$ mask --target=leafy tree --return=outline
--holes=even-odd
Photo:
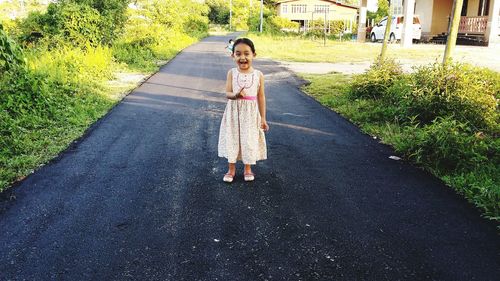
[[[228,24],[229,22],[230,11],[229,6],[229,1],[225,0],[209,0],[206,2],[209,8],[209,10],[208,17],[211,23],[220,24]]]
[[[18,45],[7,35],[3,29],[3,27],[0,23],[0,73],[2,73],[23,64],[24,63],[23,56],[22,52]]]
[[[164,27],[178,31],[184,31],[188,33],[193,32],[208,31],[208,20],[207,16],[209,12],[208,6],[191,0],[154,0],[152,1],[143,1],[139,2],[146,11],[144,12],[144,16],[153,22],[153,23],[163,25]]]
[[[29,14],[27,18],[19,23],[20,31],[20,39],[26,43],[36,42],[40,39],[50,47],[54,47],[60,44],[70,44],[76,46],[83,46],[87,44],[96,45],[103,43],[108,43],[101,24],[102,18],[98,11],[90,6],[67,2],[62,2],[55,4],[50,4],[46,13],[34,12]]]
[[[388,15],[389,9],[389,1],[385,0],[378,0],[378,8],[376,12],[372,12],[368,11],[367,14],[367,18],[371,20],[372,19],[374,19],[375,23],[377,23],[384,17]]]
[[[101,17],[99,25],[100,32],[102,36],[103,43],[111,43],[119,36],[122,31],[124,26],[127,19],[126,13],[128,5],[131,0],[62,0],[61,3],[68,2],[91,7],[99,12]]]

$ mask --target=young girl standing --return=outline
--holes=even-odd
[[[264,131],[268,131],[269,127],[266,120],[266,103],[264,89],[264,79],[263,74],[252,66],[253,59],[256,55],[254,44],[250,39],[244,38],[240,38],[235,41],[233,47],[232,56],[237,66],[228,71],[226,85],[226,95],[228,102],[221,122],[218,147],[218,156],[227,158],[229,163],[228,171],[224,176],[223,180],[226,182],[232,182],[235,175],[236,161],[241,160],[244,164],[244,181],[254,181],[254,175],[251,169],[251,165],[255,165],[257,161],[267,159],[267,151]]]

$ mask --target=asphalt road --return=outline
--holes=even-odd
[[[500,273],[500,241],[495,224],[482,218],[477,210],[433,176],[404,162],[388,159],[394,152],[366,135],[335,113],[323,107],[297,89],[298,79],[272,61],[258,59],[255,66],[266,74],[270,131],[267,135],[269,159],[256,165],[256,182],[244,183],[240,172],[232,186],[221,182],[227,163],[216,156],[219,126],[226,101],[223,94],[226,73],[233,63],[223,51],[229,37],[210,37],[185,50],[126,98],[88,131],[85,136],[57,158],[2,195],[0,217],[0,280],[323,280],[498,280]]]

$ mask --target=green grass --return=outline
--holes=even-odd
[[[155,72],[158,68],[158,59],[153,57],[142,67],[136,64],[130,65],[114,62],[111,56],[111,50],[90,50],[86,53],[78,49],[65,50],[37,51],[31,54],[30,67],[34,73],[41,75],[46,83],[48,104],[51,109],[34,109],[22,114],[17,114],[6,119],[7,123],[0,126],[2,133],[0,137],[0,192],[6,189],[13,183],[22,179],[55,157],[64,150],[76,139],[83,135],[87,128],[104,115],[131,90],[135,88],[140,80],[147,75]],[[190,42],[185,42],[185,45],[176,46],[176,53],[171,47],[168,54],[164,53],[161,57],[163,64],[173,57]]]
[[[303,78],[312,83],[303,87],[303,91],[316,99],[322,104],[336,111],[358,126],[366,133],[379,138],[381,142],[392,146],[398,154],[405,155],[420,145],[413,136],[424,136],[429,133],[425,128],[417,127],[400,121],[394,117],[392,122],[387,116],[392,116],[391,108],[380,100],[366,99],[353,99],[349,93],[349,83],[352,79],[351,76],[340,74],[331,73],[322,75],[302,74]],[[409,160],[434,174],[482,210],[486,217],[500,222],[500,167],[492,161],[486,162],[481,165],[464,169],[448,170],[435,166],[431,163],[409,155]],[[495,148],[498,153],[498,140]],[[491,144],[494,150],[495,144]],[[459,159],[465,161],[470,159]]]
[[[280,36],[262,35],[254,33],[248,33],[246,36],[253,40],[259,56],[272,58],[277,60],[301,62],[327,62],[331,63],[342,62],[350,62],[373,61],[379,55],[382,44],[369,44],[353,42],[327,40],[324,47],[322,38],[318,38],[314,40],[297,36]],[[420,59],[431,60],[441,59],[443,46],[423,45],[419,45],[411,49],[402,49],[399,44],[390,44],[388,48],[388,57],[416,60]]]
[[[6,189],[12,182],[20,180],[56,156],[70,145],[72,141],[81,136],[89,126],[108,112],[110,108],[120,100],[124,94],[136,87],[136,83],[121,81],[113,81],[116,83],[109,83],[109,81],[101,81],[93,85],[92,90],[82,91],[67,99],[65,104],[59,110],[55,109],[58,115],[50,117],[36,114],[25,114],[16,119],[11,123],[10,136],[2,136],[2,142],[10,145],[0,150],[0,191]]]

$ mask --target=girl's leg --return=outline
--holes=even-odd
[[[225,182],[229,183],[233,182],[234,177],[236,172],[235,169],[235,163],[229,163],[228,166],[228,172],[224,175],[223,180]]]
[[[236,165],[235,163],[228,163],[228,172],[226,173],[233,175],[235,175]]]
[[[244,180],[248,182],[251,181],[253,181],[255,177],[254,176],[251,169],[251,165],[249,164],[245,164],[244,171]]]
[[[253,166],[249,164],[245,164],[244,167],[244,174],[251,174],[252,172],[251,166]]]

